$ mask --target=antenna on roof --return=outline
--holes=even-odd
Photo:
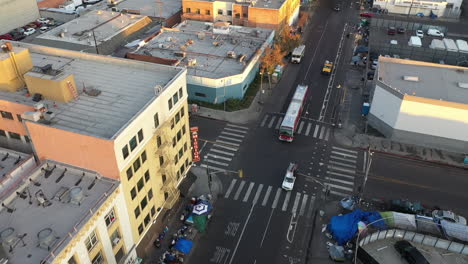
[[[16,209],[17,208],[9,207],[3,203],[1,205],[5,208],[6,208],[8,213],[13,213]]]
[[[95,184],[97,179],[99,178],[96,176],[92,183],[88,186],[88,190],[91,190]]]
[[[81,177],[80,178],[74,185],[76,186],[80,184],[82,180],[85,176],[85,172],[83,172]]]
[[[60,176],[59,176],[55,182],[57,183],[64,177],[66,172],[67,172],[67,168],[66,167]]]
[[[21,161],[21,156],[18,156],[18,157],[14,164],[16,165],[17,164]]]
[[[31,182],[36,186],[41,186],[41,183],[38,182],[30,178],[29,181]]]
[[[9,156],[9,153],[6,153],[6,154],[2,159],[1,161],[5,161]]]

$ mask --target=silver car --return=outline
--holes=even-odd
[[[450,211],[440,210],[434,210],[432,213],[433,218],[439,220],[444,220],[449,221],[455,223],[466,225],[467,224],[467,220],[463,217],[456,214]]]

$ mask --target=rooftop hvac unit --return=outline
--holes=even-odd
[[[461,88],[468,89],[468,83],[458,82],[458,86]]]
[[[40,102],[39,102],[35,104],[34,105],[34,109],[38,110],[42,110],[40,109],[44,108],[44,103]]]
[[[188,66],[194,66],[198,63],[197,62],[195,58],[191,58],[189,59],[188,60]]]
[[[158,95],[162,93],[163,89],[164,88],[160,85],[156,85],[155,87],[155,91],[156,95]]]
[[[203,32],[201,32],[197,34],[199,40],[204,40],[205,38],[205,33]]]
[[[32,121],[38,121],[40,120],[42,115],[41,112],[25,112],[25,113],[21,115],[22,119]]]
[[[236,58],[236,55],[234,51],[228,51],[227,53],[227,57],[232,58]]]
[[[419,81],[419,77],[417,76],[403,76],[403,80],[408,81],[417,82]]]
[[[0,240],[1,244],[2,244],[8,248],[13,248],[18,240],[18,237],[14,228],[10,227],[3,229],[0,233]]]
[[[52,247],[55,242],[59,237],[56,236],[51,228],[45,228],[40,231],[39,231],[37,235],[38,241],[38,247],[45,249],[49,251]]]
[[[56,114],[55,113],[51,111],[48,111],[43,114],[44,118],[46,121],[50,121],[54,118]]]
[[[174,55],[177,57],[180,57],[185,58],[186,56],[186,52],[184,52],[176,51],[175,53],[174,51]]]
[[[247,55],[242,55],[242,53],[239,57],[239,62],[243,62],[245,60],[246,56]]]
[[[83,198],[83,191],[81,187],[77,186],[74,187],[69,190],[70,196],[70,203],[78,205],[80,205]]]

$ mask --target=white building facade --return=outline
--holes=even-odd
[[[430,16],[431,13],[439,17],[444,17],[457,18],[461,15],[461,10],[462,0],[377,0],[373,2],[373,7],[383,9],[388,11],[388,13],[401,14],[408,15],[416,15],[421,13],[425,16]]]

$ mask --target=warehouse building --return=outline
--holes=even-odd
[[[388,138],[402,142],[462,153],[468,150],[468,68],[408,60],[383,57],[379,57],[379,62],[372,102],[369,115],[369,124],[378,130]]]

